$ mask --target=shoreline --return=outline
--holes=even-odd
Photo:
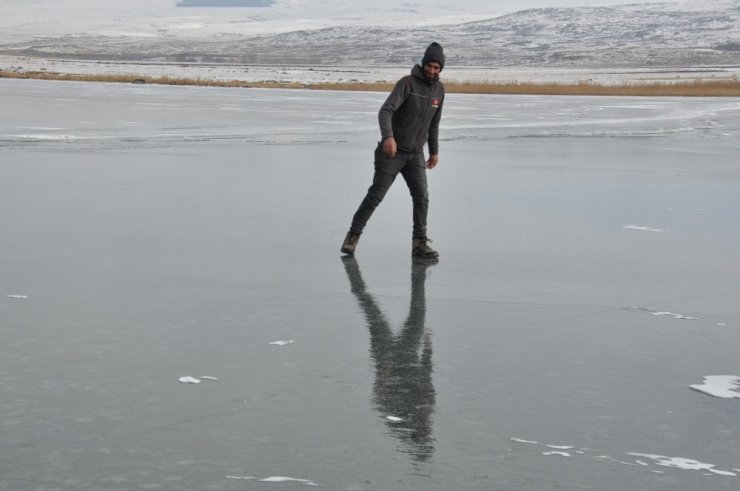
[[[398,79],[409,73],[410,67],[394,66],[312,65],[288,65],[278,66],[94,60],[81,60],[0,55],[0,78],[56,80],[250,88],[269,88],[323,90],[389,91]],[[447,67],[442,78],[449,93],[563,95],[652,96],[740,97],[740,66],[655,67],[491,67],[459,66]]]
[[[689,80],[673,82],[653,82],[647,81],[605,85],[601,83],[587,80],[580,80],[571,83],[559,82],[524,82],[520,81],[502,82],[486,81],[472,82],[444,81],[447,93],[479,94],[546,95],[615,96],[712,97],[740,97],[740,79],[735,78],[724,80]],[[79,74],[48,71],[16,71],[0,70],[0,78],[92,82],[166,85],[245,88],[324,90],[386,92],[392,89],[393,83],[384,81],[368,82],[356,81],[346,82],[342,81],[308,82],[265,80],[258,81],[224,80],[167,76],[154,76],[127,74]]]

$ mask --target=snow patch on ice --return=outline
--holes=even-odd
[[[224,475],[225,479],[236,480],[255,480],[256,478],[257,477],[243,476],[225,476]]]
[[[670,232],[670,229],[662,229],[644,226],[630,225],[626,225],[621,228],[624,229],[634,230],[641,231],[652,232],[657,233]]]
[[[668,316],[672,317],[676,319],[693,320],[698,320],[698,318],[694,317],[686,316],[682,314],[680,314],[669,312],[654,312],[653,315],[658,316]]]
[[[612,457],[608,455],[596,454],[596,450],[580,447],[573,453],[583,456],[589,455],[593,458],[616,463],[627,466],[649,468],[654,465],[685,470],[699,470],[708,475],[716,475],[734,477],[740,474],[740,469],[725,470],[717,469],[715,465],[681,457],[670,457],[654,454],[631,452],[622,454],[636,458],[632,461],[627,461]],[[541,451],[542,456],[557,456],[569,458],[573,456],[572,452],[566,451],[577,447],[572,446],[541,444],[535,441],[511,437],[511,441],[519,443],[541,445],[550,450]],[[731,376],[735,381],[740,389],[740,377]],[[654,469],[648,469],[652,472],[662,473]],[[740,397],[740,393],[736,393],[736,397]]]
[[[257,480],[260,482],[281,483],[290,482],[300,483],[309,486],[318,486],[318,484],[306,479],[300,479],[288,477],[280,476],[273,476],[266,478]]]
[[[190,384],[200,384],[201,382],[202,381],[198,379],[193,377],[187,376],[183,376],[178,379],[179,383]]]
[[[295,341],[293,340],[286,340],[284,341],[277,341],[271,342],[268,344],[272,345],[279,346],[284,346],[289,345],[295,343]]]
[[[740,398],[740,377],[733,375],[710,375],[704,377],[704,383],[692,385],[688,386],[692,389],[717,398],[729,399]]]
[[[218,377],[208,376],[202,376],[197,378],[189,376],[183,376],[178,379],[180,383],[191,384],[199,384],[203,381],[218,381]]]
[[[6,295],[6,298],[11,299],[26,299],[30,298],[26,295],[25,295],[9,294],[11,295]]]
[[[650,308],[634,306],[627,310],[635,312],[646,312],[651,314],[655,316],[666,316],[681,320],[700,320],[696,317],[693,317],[682,314],[665,311],[658,311],[654,309]]]
[[[570,453],[566,452],[556,451],[547,451],[542,453],[544,454],[542,455],[549,456],[554,456],[571,457]]]
[[[6,135],[16,139],[28,141],[73,141],[81,138],[77,135],[61,134],[18,134],[14,135]]]
[[[511,437],[510,440],[517,443],[536,444],[538,444],[538,442],[536,441],[527,440],[514,437]]]
[[[389,421],[394,422],[403,422],[404,420],[404,419],[399,417],[393,416],[388,416],[385,418]]]
[[[705,463],[690,459],[679,457],[669,457],[660,455],[629,452],[628,455],[638,457],[642,457],[653,460],[656,465],[666,467],[676,468],[686,470],[694,470],[707,471],[714,474],[725,476],[734,476],[738,475],[729,471],[724,471],[716,469],[714,464]]]

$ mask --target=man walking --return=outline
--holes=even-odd
[[[426,169],[434,169],[438,162],[438,132],[444,98],[444,87],[438,76],[444,67],[444,54],[442,46],[435,42],[428,46],[420,65],[415,65],[410,74],[399,80],[381,108],[378,115],[381,137],[375,152],[373,183],[352,219],[351,226],[341,247],[341,252],[350,255],[354,254],[358,241],[368,220],[385,195],[399,173],[403,176],[412,197],[413,213],[412,256],[437,259],[439,253],[430,247],[426,231],[429,198],[426,175]],[[429,159],[424,161],[423,145],[428,144]]]

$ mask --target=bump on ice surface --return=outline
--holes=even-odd
[[[732,375],[710,375],[704,377],[704,383],[691,385],[689,387],[694,390],[698,391],[717,398],[729,399],[740,398],[740,377]]]

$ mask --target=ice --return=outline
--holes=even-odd
[[[740,398],[740,376],[730,375],[709,375],[704,377],[704,384],[697,384],[688,386],[692,389],[717,398],[730,399]]]
[[[172,489],[303,488],[302,481],[257,482],[258,478],[294,476],[334,489],[506,489],[589,488],[618,491],[668,483],[676,489],[734,489],[738,465],[740,416],[733,399],[715,399],[686,388],[711,373],[731,373],[737,365],[740,263],[738,259],[740,108],[737,98],[624,98],[450,95],[442,122],[440,166],[428,173],[431,200],[429,232],[443,257],[437,265],[421,265],[410,258],[411,203],[402,179],[396,181],[364,232],[354,262],[340,259],[338,250],[353,213],[371,181],[381,93],[234,89],[0,79],[0,212],[2,294],[28,294],[33,299],[0,301],[3,482],[15,488],[142,489],[153,482]],[[716,467],[688,472],[626,451],[693,458]],[[48,133],[81,135],[74,141],[21,141],[11,135]],[[629,223],[682,231],[662,234],[619,229]],[[185,375],[201,382],[198,388],[174,384]],[[694,322],[657,312],[701,318]],[[66,108],[48,104],[64,97]],[[295,339],[293,346],[268,344]],[[528,137],[550,131],[556,137]]]

